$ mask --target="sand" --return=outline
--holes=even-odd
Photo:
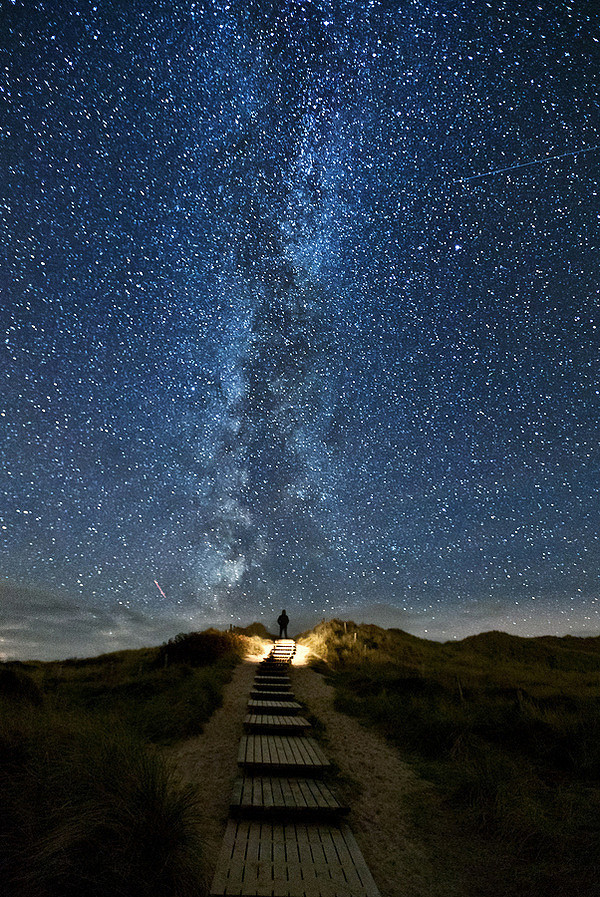
[[[209,887],[213,877],[219,851],[225,830],[234,780],[238,774],[237,757],[249,695],[262,654],[249,656],[234,669],[231,681],[225,686],[222,706],[213,714],[200,735],[187,740],[166,751],[167,756],[174,762],[181,779],[199,786],[202,800],[199,810],[199,833],[203,849],[205,882]]]

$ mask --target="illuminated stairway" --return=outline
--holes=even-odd
[[[322,777],[329,770],[329,763],[317,741],[308,734],[310,723],[298,714],[301,706],[294,700],[289,673],[296,649],[294,640],[279,640],[261,665],[255,679],[245,721],[246,732],[241,738],[238,761],[242,774],[235,782],[230,809],[230,815],[211,889],[211,897],[242,895],[269,897],[379,897],[379,893],[354,837],[342,817],[348,812]]]

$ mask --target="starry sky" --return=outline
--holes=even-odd
[[[0,657],[62,657],[157,643],[179,632],[259,620],[271,627],[284,606],[294,631],[334,615],[401,627],[420,636],[448,640],[494,627],[518,634],[599,634],[600,13],[592,2],[525,0],[0,0]]]

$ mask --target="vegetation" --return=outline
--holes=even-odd
[[[332,620],[299,638],[324,660],[320,663],[335,684],[337,707],[378,728],[441,789],[470,837],[482,835],[491,844],[505,870],[502,895],[599,894],[600,886],[600,638],[550,638],[523,639],[495,631],[442,646],[398,631]]]
[[[178,636],[160,648],[118,652],[94,658],[53,663],[0,663],[0,854],[0,892],[10,897],[68,897],[72,894],[182,897],[203,893],[195,820],[201,793],[177,783],[157,746],[197,734],[220,702],[222,689],[250,639],[240,635],[211,631]]]

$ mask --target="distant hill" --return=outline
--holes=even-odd
[[[547,681],[549,676],[563,675],[565,689],[574,686],[583,673],[594,674],[588,685],[598,687],[600,670],[600,637],[548,636],[526,638],[497,631],[486,632],[457,641],[441,643],[420,638],[398,629],[386,629],[373,625],[331,619],[298,636],[297,640],[308,647],[318,656],[337,668],[364,663],[394,665],[409,675],[432,675],[436,678],[459,675],[477,679],[488,676],[491,669],[497,678],[519,683]]]
[[[492,631],[468,637],[458,642],[453,643],[457,649],[457,653],[480,655],[491,660],[510,660],[526,664],[540,664],[553,669],[586,671],[598,669],[600,664],[600,637],[578,637],[568,636],[560,637],[546,636],[526,638],[499,631]]]

